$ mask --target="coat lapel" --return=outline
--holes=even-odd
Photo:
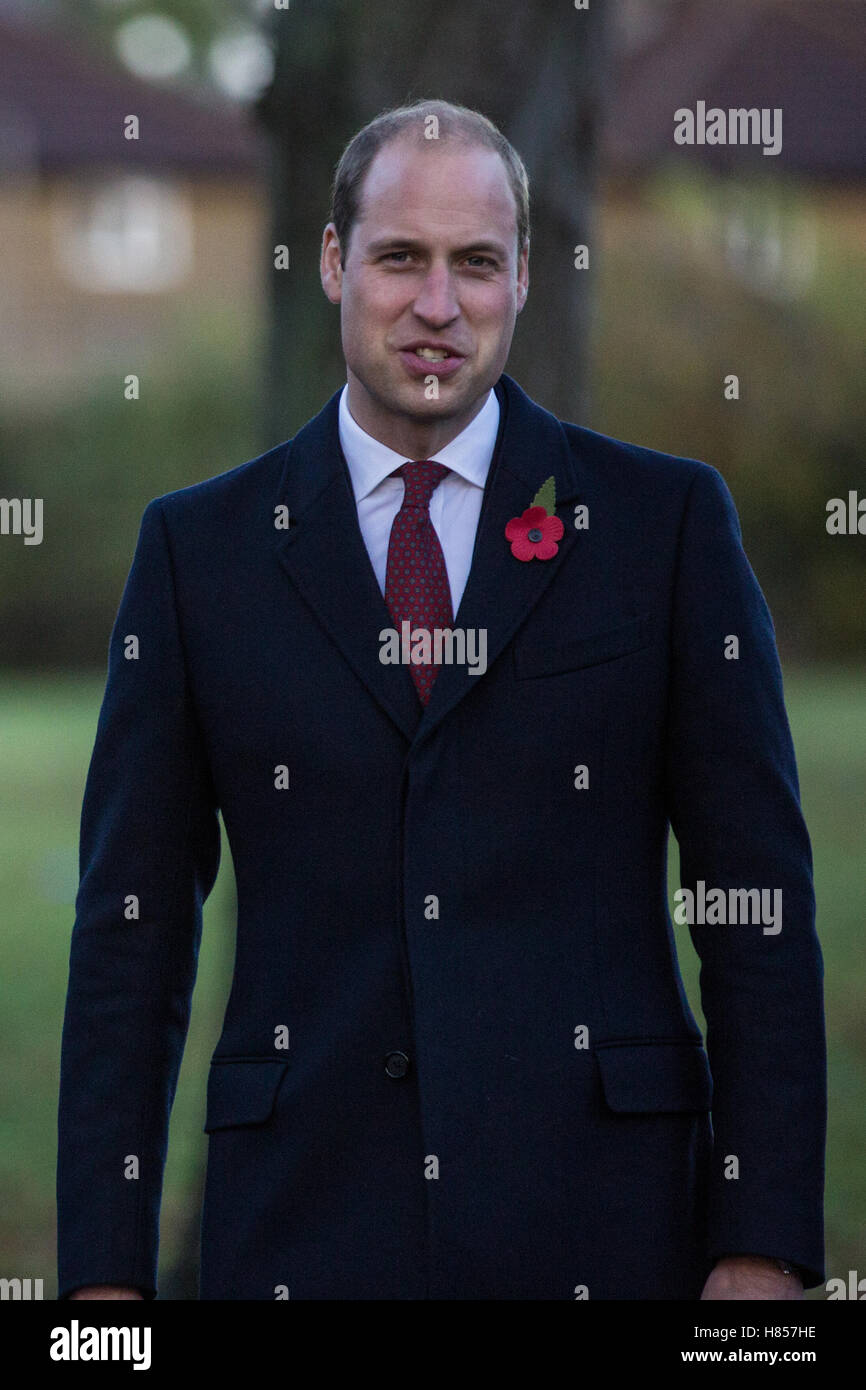
[[[379,659],[379,633],[394,624],[378,585],[360,529],[351,482],[339,442],[338,390],[319,414],[302,429],[290,443],[276,502],[289,507],[290,527],[277,544],[278,559],[359,678],[407,738],[411,741],[421,719],[421,706],[407,666],[384,666]]]
[[[339,442],[338,390],[325,406],[290,442],[276,501],[289,508],[290,526],[277,543],[277,558],[360,679],[409,741],[424,739],[485,675],[471,675],[466,665],[442,666],[427,705],[422,710],[407,666],[384,665],[379,659],[379,633],[394,624],[379,588],[361,533],[349,475]],[[501,413],[500,429],[486,484],[470,573],[453,626],[486,629],[488,670],[559,570],[576,540],[568,503],[577,496],[577,479],[570,448],[559,420],[533,402],[510,377],[502,375],[496,387]],[[557,510],[566,527],[556,556],[547,561],[516,561],[504,533],[507,521],[525,511],[543,480],[555,477]]]

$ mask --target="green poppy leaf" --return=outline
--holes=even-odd
[[[531,506],[543,506],[547,512],[552,515],[555,513],[555,480],[554,476],[549,476],[538,490],[534,497]]]

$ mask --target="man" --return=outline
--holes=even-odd
[[[821,956],[815,933],[811,866],[770,615],[743,551],[731,494],[711,466],[634,447],[553,418],[502,372],[528,285],[528,206],[524,166],[501,134],[477,113],[429,101],[380,116],[343,153],[322,248],[322,286],[340,310],[348,383],[294,439],[246,465],[149,503],[118,616],[82,818],[82,865],[63,1040],[58,1191],[61,1297],[155,1297],[159,1203],[169,1115],[188,1021],[204,901],[217,874],[220,807],[233,854],[238,890],[237,954],[224,1027],[209,1070],[206,1129],[210,1136],[202,1232],[202,1299],[794,1299],[823,1279],[822,1186],[825,1092]],[[665,891],[668,823],[679,839],[691,934],[701,959],[707,1049],[682,989]]]

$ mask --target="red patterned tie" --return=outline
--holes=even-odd
[[[450,628],[452,621],[451,596],[443,552],[429,514],[429,504],[433,491],[450,470],[443,464],[428,459],[404,463],[391,475],[403,477],[404,493],[401,507],[394,519],[390,534],[384,597],[402,641],[402,622],[411,623],[410,634],[418,627],[432,634],[434,628]],[[410,671],[422,704],[426,705],[439,668],[437,664],[413,664]]]

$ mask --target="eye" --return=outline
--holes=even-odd
[[[382,260],[395,262],[403,264],[410,254],[407,250],[395,250],[384,253]]]
[[[494,259],[480,254],[467,257],[467,262],[472,263],[470,268],[480,268],[487,267],[496,268],[497,263]]]

